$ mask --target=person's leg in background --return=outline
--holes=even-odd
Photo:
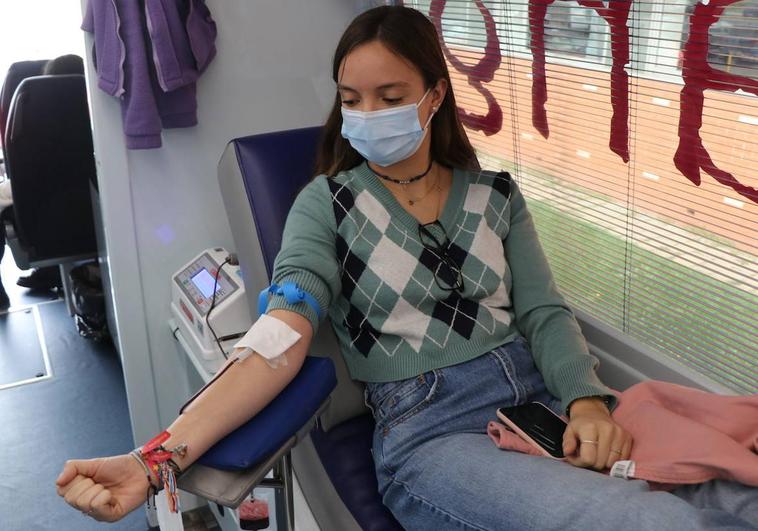
[[[60,270],[58,266],[48,266],[34,269],[31,274],[19,278],[16,282],[19,286],[34,290],[48,290],[62,287],[62,282],[60,274]]]
[[[8,296],[3,286],[2,280],[2,276],[0,274],[0,311],[7,310],[10,305],[10,301]],[[2,215],[2,211],[0,211],[0,262],[1,264],[4,255],[5,247],[5,232],[3,220]]]
[[[57,266],[51,266],[34,269],[31,274],[17,279],[17,285],[34,290],[49,290],[62,287],[62,280],[60,274],[60,268]],[[4,208],[0,207],[0,260],[2,259],[5,249],[6,237],[4,225],[6,219],[13,218],[13,209],[11,205]],[[0,277],[0,309],[5,309],[9,306],[9,302],[7,294],[2,284],[2,280]]]
[[[4,217],[12,204],[12,198],[10,186],[10,182],[4,177],[5,173],[4,169],[3,160],[0,159],[0,263],[4,255],[6,238],[4,224]],[[0,274],[0,311],[5,310],[9,307],[10,303],[8,296],[2,284],[2,278]]]

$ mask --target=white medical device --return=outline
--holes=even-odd
[[[225,361],[218,343],[228,354],[241,335],[247,332],[252,324],[239,265],[225,264],[230,255],[224,248],[213,248],[204,251],[187,264],[172,277],[172,295],[171,308],[180,332],[197,356],[214,371]],[[215,284],[215,305],[213,300]],[[212,304],[213,308],[208,317]]]

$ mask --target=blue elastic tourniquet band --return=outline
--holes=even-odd
[[[258,307],[259,316],[265,313],[269,302],[269,295],[280,295],[284,296],[288,304],[296,304],[300,302],[306,302],[315,312],[319,320],[321,320],[321,310],[320,306],[314,297],[300,288],[293,282],[284,282],[281,286],[274,284],[260,292],[259,296]]]

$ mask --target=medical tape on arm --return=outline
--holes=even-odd
[[[235,349],[241,348],[245,349],[237,355],[237,360],[242,361],[254,353],[261,355],[271,367],[275,369],[281,366],[286,366],[288,362],[284,353],[300,339],[301,335],[281,320],[263,313],[241,340],[234,345]]]

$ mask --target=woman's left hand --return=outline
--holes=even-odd
[[[613,420],[603,400],[597,397],[589,397],[576,400],[570,406],[570,420],[564,434],[563,441],[563,450],[567,461],[574,466],[599,470],[610,468],[616,461],[628,459],[631,451],[632,443],[632,437]]]

